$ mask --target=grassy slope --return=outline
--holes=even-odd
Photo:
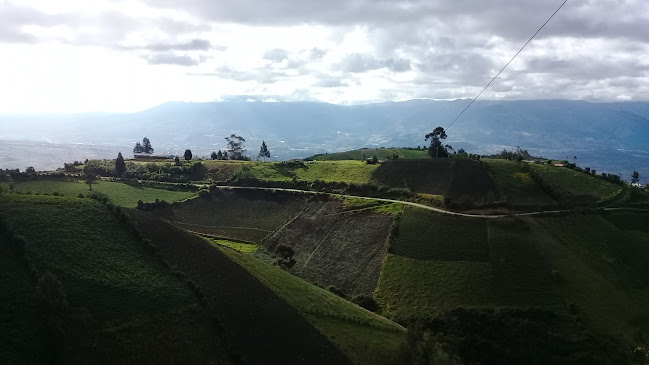
[[[428,211],[423,209],[408,206],[401,217],[398,231],[390,242],[390,253],[406,257],[423,260],[466,261],[489,261],[489,249],[487,241],[487,225],[486,220],[451,216]]]
[[[477,306],[490,304],[489,281],[491,267],[489,263],[453,261],[430,261],[411,259],[395,255],[387,254],[375,296],[382,308],[382,313],[390,318],[400,318],[438,313],[459,306]]]
[[[108,209],[94,200],[63,197],[9,195],[0,197],[0,214],[14,231],[28,239],[28,254],[39,272],[52,271],[62,283],[73,316],[85,315],[84,323],[96,323],[89,328],[75,328],[68,331],[70,356],[90,356],[102,362],[109,358],[117,359],[128,358],[134,360],[147,358],[153,360],[171,356],[177,359],[204,361],[220,358],[211,346],[219,348],[218,341],[208,327],[191,329],[189,325],[200,312],[197,299],[182,280],[172,275],[170,271],[144,250],[143,246],[125,231],[124,227]],[[138,324],[168,320],[168,325],[147,326]],[[186,341],[195,341],[195,346],[190,351]],[[126,338],[138,338],[138,344],[129,343]],[[97,344],[95,348],[87,347],[93,341]],[[162,343],[165,350],[158,349]],[[159,337],[166,333],[171,336]]]
[[[572,309],[589,328],[597,332],[631,338],[638,328],[649,334],[649,316],[645,310],[649,305],[649,269],[646,264],[649,260],[649,215],[618,212],[603,216],[578,214],[558,217],[490,220],[487,226],[490,262],[419,260],[391,254],[386,257],[375,297],[382,306],[385,315],[392,318],[434,314],[459,306],[541,306],[562,314]],[[428,219],[408,219],[407,208],[399,228],[407,227],[410,242],[418,242],[417,232],[425,232],[428,226],[435,226],[435,221]],[[458,224],[454,232],[431,240],[432,245],[454,242],[456,233],[467,229],[465,225]],[[420,239],[415,254],[425,258],[424,240]],[[396,240],[406,238],[397,236],[392,242],[394,248]],[[409,250],[396,252],[411,254]],[[470,247],[463,247],[470,253]]]
[[[542,176],[545,181],[561,189],[569,192],[575,195],[588,195],[596,197],[600,201],[612,198],[621,192],[622,187],[599,178],[585,173],[576,171],[566,168],[540,164],[531,164],[531,168]]]
[[[270,233],[287,222],[301,210],[304,203],[304,198],[298,195],[289,193],[264,191],[240,191],[236,190],[228,191],[217,190],[209,196],[193,199],[155,211],[155,215],[172,222],[181,228],[230,240],[258,243]]]
[[[527,172],[523,171],[517,162],[509,161],[501,159],[483,159],[489,166],[492,175],[501,192],[505,195],[510,203],[514,207],[528,208],[539,207],[552,207],[557,205],[556,201],[546,194]]]
[[[232,349],[240,354],[246,363],[257,364],[344,364],[348,363],[344,354],[322,334],[318,331],[294,308],[276,294],[256,277],[202,237],[182,230],[149,214],[135,210],[129,210],[128,214],[133,218],[142,234],[156,245],[159,255],[181,272],[185,273],[201,290],[210,313],[219,319],[229,337]],[[241,253],[245,258],[251,255]]]
[[[137,201],[141,200],[145,202],[153,202],[157,199],[164,200],[168,202],[180,201],[195,196],[193,192],[175,191],[146,187],[136,187],[122,183],[102,181],[93,185],[93,191],[97,193],[106,195],[113,203],[122,206],[132,208],[137,206]],[[83,183],[79,182],[56,181],[50,180],[35,180],[16,183],[15,191],[20,192],[34,192],[51,194],[57,192],[69,197],[76,197],[81,193],[85,195],[91,194],[87,185]]]
[[[31,276],[25,264],[9,250],[9,243],[4,236],[0,234],[0,265],[2,272],[0,279],[0,362],[15,363],[45,363],[48,355],[44,350],[43,344],[48,340],[46,327],[40,316],[39,300],[36,295],[36,283]]]
[[[279,296],[303,314],[318,330],[324,334],[344,352],[349,356],[353,363],[368,364],[399,364],[398,351],[405,338],[403,328],[388,320],[363,309],[325,290],[304,281],[277,267],[261,261],[251,256],[230,249],[222,249],[228,256],[246,268]]]
[[[253,176],[262,180],[281,181],[289,181],[294,177],[299,180],[312,181],[317,179],[329,182],[343,182],[360,184],[370,182],[371,175],[377,166],[358,161],[318,161],[318,162],[306,165],[302,167],[291,167],[278,163],[263,163],[252,165],[250,171]]]
[[[457,203],[476,205],[482,205],[489,204],[502,199],[498,190],[487,170],[476,161],[460,158],[443,159],[399,160],[382,162],[372,175],[372,179],[377,183],[396,188],[409,188],[418,193],[442,195]]]
[[[399,148],[366,148],[362,149],[334,153],[322,155],[318,155],[311,157],[315,160],[320,161],[345,160],[361,160],[370,158],[375,155],[380,160],[385,160],[388,156],[396,154],[398,155],[400,159],[415,159],[428,158],[427,151],[423,150],[411,150]]]

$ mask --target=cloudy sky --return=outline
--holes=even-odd
[[[473,98],[559,5],[563,0],[448,0],[444,1],[322,0],[126,0],[0,0],[0,112],[138,111],[170,100],[201,101],[225,100],[230,95],[247,95],[256,100],[314,100],[345,104],[420,98],[444,99]],[[571,0],[481,98],[486,99],[579,99],[595,101],[649,100],[649,0]]]

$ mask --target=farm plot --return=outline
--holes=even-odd
[[[501,199],[498,189],[485,168],[475,161],[461,158],[443,159],[399,160],[382,162],[372,175],[372,179],[381,184],[397,188],[409,188],[418,193],[441,195],[458,204],[473,205],[486,205],[497,201]]]
[[[94,200],[51,196],[6,195],[0,197],[0,218],[17,234],[24,236],[27,241],[27,255],[41,275],[49,271],[60,281],[68,304],[62,325],[67,329],[63,334],[56,335],[49,329],[42,330],[49,322],[45,321],[40,299],[35,297],[37,281],[32,277],[25,277],[26,265],[19,267],[16,262],[4,262],[9,256],[1,255],[3,273],[0,277],[1,308],[0,349],[4,360],[5,344],[14,355],[8,358],[20,363],[18,355],[28,362],[44,356],[51,360],[55,351],[57,362],[66,363],[151,361],[175,359],[179,362],[228,362],[228,356],[219,335],[208,321],[194,322],[203,314],[199,301],[184,281],[176,276],[143,248],[142,243],[137,241],[108,209]]]
[[[242,355],[245,361],[254,364],[347,364],[349,360],[292,307],[281,299],[255,277],[201,237],[186,232],[149,214],[133,210],[129,212],[143,235],[154,243],[160,256],[187,276],[200,287],[211,313],[221,321],[236,352]],[[282,349],[281,356],[273,356],[278,350]],[[260,334],[265,336],[260,342]]]
[[[157,199],[172,202],[184,200],[196,195],[194,192],[182,191],[175,191],[158,188],[135,186],[117,182],[100,181],[93,184],[93,192],[89,191],[89,186],[81,182],[46,180],[37,180],[16,183],[15,191],[25,193],[27,192],[52,194],[56,192],[71,197],[76,197],[80,194],[88,195],[94,192],[107,197],[114,203],[118,205],[130,208],[136,207],[139,199],[145,202],[153,202]]]
[[[489,246],[487,240],[487,222],[483,219],[460,217],[440,214],[422,209],[408,206],[400,217],[398,231],[394,233],[390,241],[389,252],[398,255],[410,258],[424,260],[457,261],[480,261],[487,262],[489,258]]]
[[[505,196],[510,204],[515,208],[550,208],[555,207],[559,204],[544,191],[541,188],[532,178],[530,174],[522,169],[519,162],[515,162],[501,159],[484,159],[483,161],[488,164],[490,170],[498,187]]]
[[[283,192],[239,190],[216,190],[209,195],[190,200],[154,211],[154,215],[169,221],[183,229],[229,240],[255,243],[259,243],[262,239],[294,217],[301,209],[307,200],[304,196]]]
[[[224,253],[247,269],[278,295],[305,316],[320,332],[324,334],[346,354],[354,364],[401,364],[399,351],[405,340],[404,328],[380,316],[360,308],[354,304],[335,295],[328,291],[311,284],[277,267],[247,255],[223,248]]]
[[[310,203],[289,223],[264,242],[265,247],[272,252],[280,244],[292,246],[295,251],[294,258],[297,262],[291,271],[304,279],[323,285],[333,285],[346,291],[351,294],[371,294],[376,287],[386,249],[386,243],[392,220],[392,215],[377,213],[370,210],[352,211],[345,211],[339,201]]]
[[[552,165],[533,164],[529,166],[548,183],[557,189],[566,191],[577,196],[589,196],[598,201],[605,201],[613,198],[622,191],[622,186],[604,180],[595,176],[563,167],[556,167]]]
[[[62,197],[36,196],[16,196],[0,196],[0,213],[15,231],[26,238],[29,243],[29,254],[39,271],[53,271],[64,285],[70,306],[92,308],[91,315],[98,320],[109,320],[161,311],[167,308],[180,308],[196,303],[196,299],[181,280],[176,278],[152,257],[146,254],[141,244],[125,231],[123,227],[108,209],[94,200]]]
[[[428,261],[412,259],[388,254],[384,264],[375,297],[382,309],[382,314],[389,318],[398,319],[435,315],[459,306],[483,306],[492,304],[489,288],[492,268],[490,263],[484,262]]]

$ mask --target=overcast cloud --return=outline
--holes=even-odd
[[[170,100],[206,101],[227,100],[230,95],[265,95],[274,100],[316,100],[346,104],[418,98],[449,99],[474,97],[559,5],[563,0],[482,1],[478,0],[445,1],[305,0],[262,1],[258,0],[138,0],[72,0],[61,2],[42,0],[0,0],[0,91],[0,112],[25,111],[127,111],[143,109]],[[488,99],[578,99],[598,101],[649,100],[649,3],[645,0],[570,0],[566,5],[481,98]]]

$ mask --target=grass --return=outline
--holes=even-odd
[[[514,207],[528,208],[549,207],[553,207],[557,205],[556,201],[546,194],[527,172],[523,171],[519,163],[501,159],[484,159],[483,161],[488,164],[491,173],[498,187],[507,198],[508,202]]]
[[[34,296],[35,280],[25,275],[25,268],[6,261],[8,257],[2,254],[0,260],[3,270],[0,280],[3,296],[0,302],[2,324],[0,354],[5,343],[30,361],[43,355],[53,360],[52,353],[42,353],[54,340],[57,362],[124,362],[150,359],[206,362],[224,360],[222,343],[212,329],[210,322],[196,320],[203,313],[198,300],[183,280],[173,275],[170,270],[149,253],[104,205],[90,199],[12,194],[0,196],[0,216],[16,234],[24,236],[28,242],[27,253],[40,274],[50,271],[60,280],[69,305],[64,322],[65,332],[58,336],[41,328],[48,322],[42,319],[42,308]]]
[[[168,202],[182,201],[196,195],[192,192],[176,191],[147,187],[139,187],[117,182],[100,181],[92,185],[93,191],[91,192],[87,184],[81,182],[46,180],[36,180],[34,181],[17,182],[15,186],[15,191],[25,193],[30,192],[44,194],[51,194],[55,192],[71,197],[76,197],[80,194],[88,195],[93,192],[107,196],[113,203],[124,207],[133,208],[137,206],[138,199],[144,202],[153,202],[157,199],[164,200]]]
[[[248,254],[251,254],[255,252],[259,249],[258,245],[254,244],[239,242],[221,239],[213,239],[207,238],[212,242],[224,247],[227,247],[240,252]]]
[[[155,211],[154,214],[169,221],[184,229],[234,241],[241,241],[253,243],[260,243],[262,239],[294,217],[302,208],[305,201],[304,197],[294,194],[282,192],[262,191],[219,190],[205,197],[196,198]]]
[[[313,160],[322,161],[347,160],[354,160],[363,161],[376,155],[378,160],[385,160],[389,156],[397,154],[399,159],[424,159],[429,157],[426,150],[412,150],[401,148],[364,148],[362,149],[312,156]]]
[[[319,161],[317,162],[297,167],[288,166],[280,162],[272,162],[250,165],[250,175],[262,180],[277,181],[289,181],[293,179],[308,181],[321,180],[327,182],[341,182],[361,184],[370,182],[372,173],[378,166],[358,161]]]
[[[326,336],[351,359],[353,364],[399,364],[399,350],[405,339],[405,334],[403,328],[388,320],[361,308],[323,289],[313,285],[277,267],[236,251],[224,248],[220,249],[232,259],[247,269],[280,297],[296,309],[303,315],[322,333]]]
[[[613,223],[616,227],[622,230],[628,230],[644,232],[644,233],[649,234],[649,214],[643,213],[614,212],[613,212],[606,215],[606,219]]]
[[[605,201],[614,197],[621,192],[622,186],[611,183],[595,176],[563,167],[556,167],[552,165],[532,164],[529,166],[535,171],[542,176],[542,178],[550,184],[560,189],[578,196],[583,195],[593,196],[599,201]]]
[[[420,194],[437,195],[444,196],[449,201],[468,207],[476,205],[489,205],[502,199],[496,186],[485,167],[476,161],[460,158],[442,159],[398,160],[382,162],[372,175],[372,179],[377,183],[394,188],[406,188]]]
[[[398,255],[410,258],[424,260],[461,261],[482,261],[487,262],[489,258],[489,249],[487,241],[487,220],[446,215],[428,211],[423,209],[408,206],[401,217],[397,233],[393,235],[390,243],[389,252]]]
[[[527,219],[532,229],[530,233],[535,237],[538,247],[552,268],[560,273],[560,281],[556,287],[567,304],[572,303],[575,312],[587,327],[598,333],[613,335],[626,341],[630,341],[639,328],[649,334],[649,324],[646,310],[649,306],[649,291],[644,287],[629,287],[635,280],[628,281],[626,266],[635,262],[646,266],[646,254],[649,243],[639,241],[626,248],[624,236],[602,217],[594,216],[573,216],[559,218]],[[634,278],[646,281],[647,275],[642,276],[639,271]],[[637,254],[643,250],[645,254],[635,258],[629,257],[629,253]],[[637,269],[643,270],[642,266]]]
[[[47,341],[47,329],[45,323],[41,320],[40,307],[40,301],[36,294],[36,282],[31,276],[25,264],[9,250],[9,242],[0,232],[0,266],[2,270],[0,277],[0,291],[2,298],[0,302],[0,359],[9,363],[46,363],[48,354],[44,350],[42,344]]]
[[[546,260],[541,252],[528,224],[523,220],[511,218],[488,221],[488,227],[489,247],[493,272],[493,276],[491,288],[495,304],[505,306],[544,307],[565,312],[564,304],[552,279],[552,265]]]
[[[50,270],[62,281],[72,306],[91,309],[92,316],[99,320],[105,320],[159,311],[163,308],[179,308],[196,303],[196,299],[180,279],[175,278],[168,270],[145,252],[141,244],[125,231],[123,227],[108,209],[94,200],[62,197],[13,195],[0,197],[0,213],[16,232],[26,237],[29,243],[29,253],[39,271]]]
[[[489,288],[491,272],[491,266],[489,262],[437,261],[419,260],[388,254],[385,259],[375,296],[382,309],[381,313],[388,317],[396,319],[430,315],[440,313],[458,306],[480,306],[492,304]]]

